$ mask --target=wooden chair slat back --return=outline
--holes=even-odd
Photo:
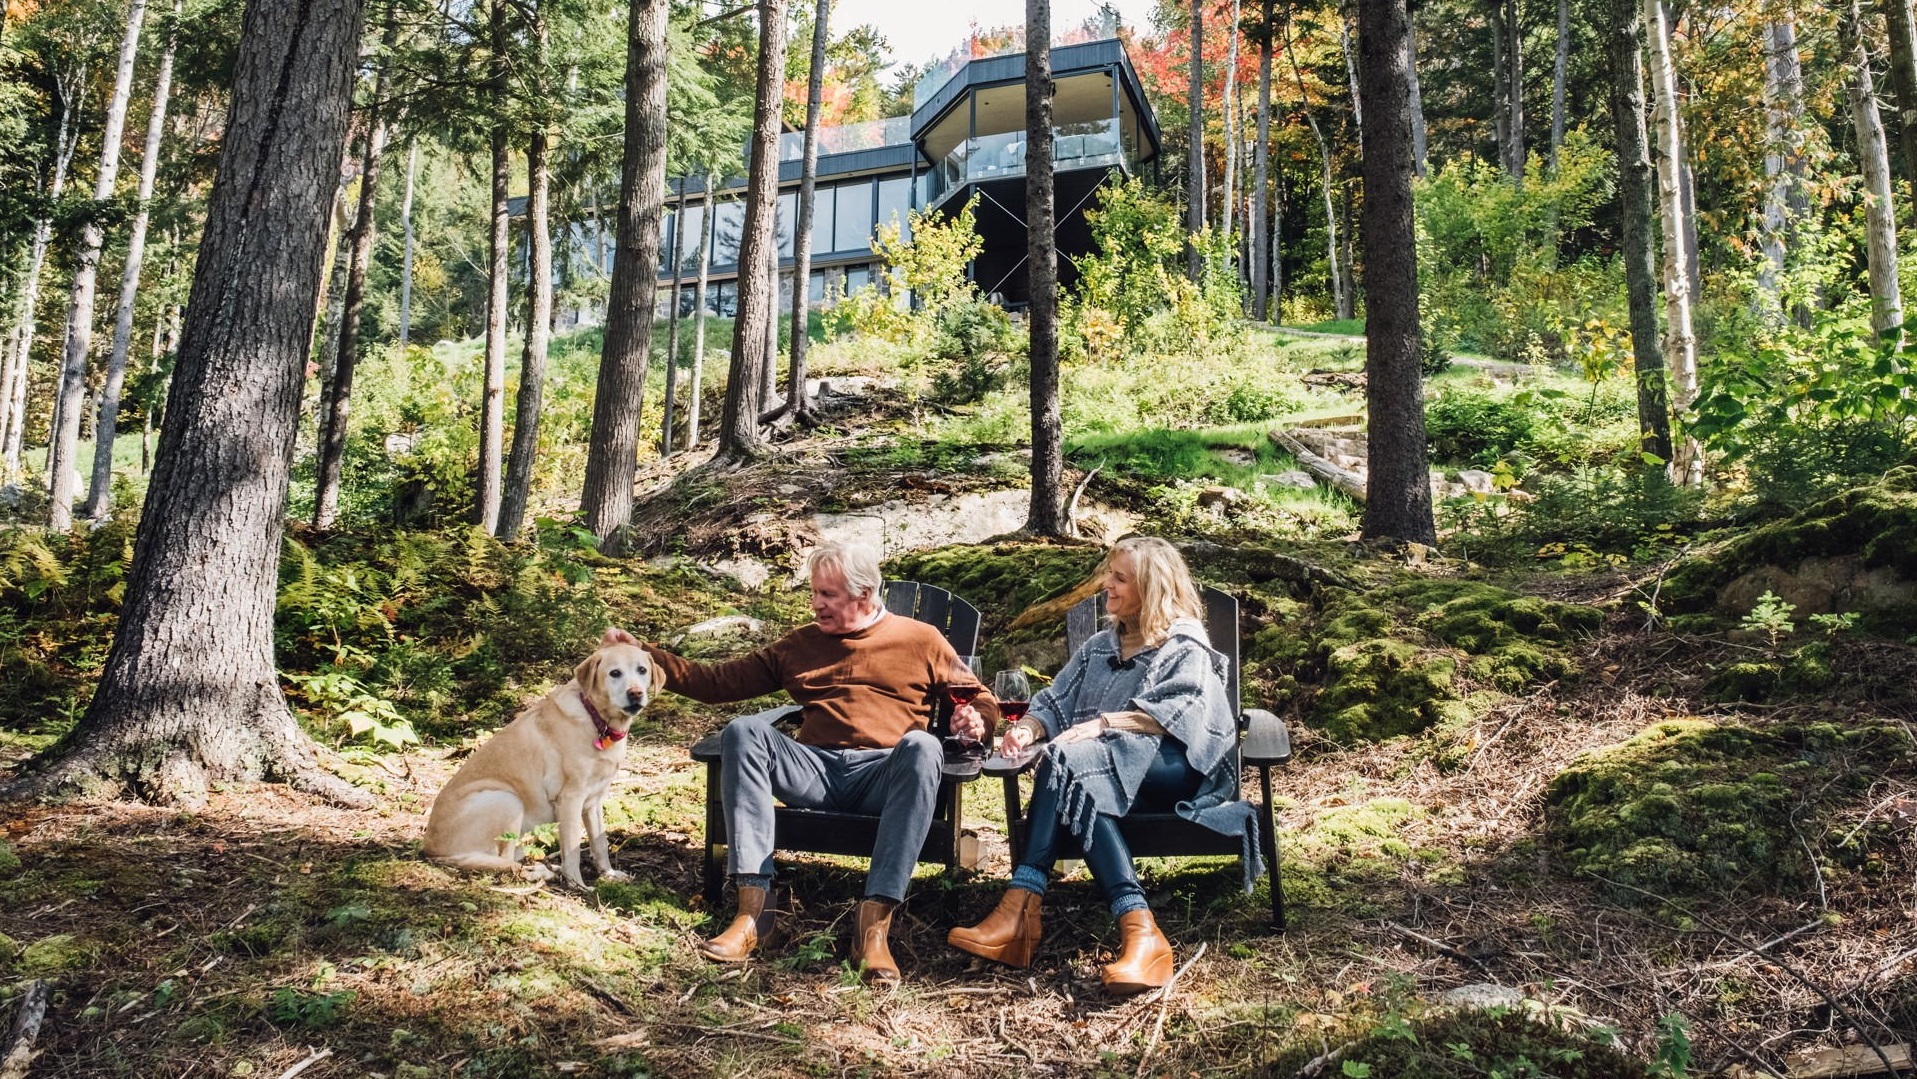
[[[1227,663],[1226,698],[1236,710],[1241,707],[1239,666],[1238,601],[1231,594],[1205,584],[1200,590],[1205,610],[1205,625],[1212,647],[1225,656]],[[1105,624],[1107,613],[1104,593],[1100,591],[1074,605],[1067,613],[1067,654],[1074,653]]]
[[[884,605],[889,612],[919,620],[939,629],[960,656],[976,655],[980,621],[979,612],[973,605],[942,588],[909,581],[889,581],[884,586]]]

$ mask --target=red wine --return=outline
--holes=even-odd
[[[999,708],[1005,720],[1009,722],[1015,722],[1025,716],[1029,707],[1029,701],[999,701]]]
[[[946,694],[954,706],[971,703],[983,687],[975,685],[948,685],[945,689]]]

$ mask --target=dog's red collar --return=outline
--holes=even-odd
[[[580,692],[580,699],[595,727],[597,734],[594,743],[595,749],[603,751],[627,737],[627,732],[615,729],[606,723],[584,692]]]

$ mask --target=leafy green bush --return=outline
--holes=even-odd
[[[1528,445],[1536,422],[1533,410],[1520,401],[1477,391],[1447,389],[1430,400],[1426,407],[1426,428],[1433,458],[1440,461],[1461,462],[1487,467],[1506,454]]]
[[[1232,239],[1211,228],[1190,238],[1181,220],[1181,211],[1171,199],[1134,178],[1100,188],[1097,207],[1087,211],[1096,253],[1077,260],[1080,278],[1075,294],[1061,307],[1061,354],[1068,359],[1108,360],[1120,356],[1159,352],[1199,354],[1215,348],[1241,349],[1243,307]],[[1203,267],[1199,282],[1191,281],[1183,264],[1188,242],[1197,246]]]
[[[1699,490],[1672,485],[1661,468],[1616,463],[1577,466],[1569,474],[1540,476],[1526,482],[1536,500],[1524,505],[1512,520],[1511,534],[1525,544],[1555,544],[1560,551],[1575,550],[1644,557],[1662,548],[1698,524],[1704,496]]]
[[[1006,387],[1014,375],[1014,358],[1023,345],[1004,310],[974,295],[957,300],[935,314],[931,352],[934,359],[942,361],[933,377],[933,396],[952,404],[974,403],[992,391]]]

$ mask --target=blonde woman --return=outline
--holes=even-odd
[[[952,929],[947,942],[966,952],[1017,967],[1028,966],[1040,938],[1042,901],[1063,829],[1075,838],[1121,929],[1120,955],[1101,972],[1106,990],[1124,995],[1167,984],[1174,970],[1171,947],[1156,925],[1116,821],[1134,808],[1170,810],[1224,834],[1240,836],[1255,852],[1255,821],[1246,802],[1232,800],[1237,732],[1234,703],[1225,699],[1224,658],[1209,646],[1199,593],[1177,548],[1157,537],[1130,537],[1114,546],[1101,568],[1110,623],[1076,651],[1051,685],[1033,697],[1028,715],[1004,731],[1000,752],[1011,758],[1038,741],[1048,741],[1029,809],[1030,834],[1007,892],[993,912],[977,926]]]

